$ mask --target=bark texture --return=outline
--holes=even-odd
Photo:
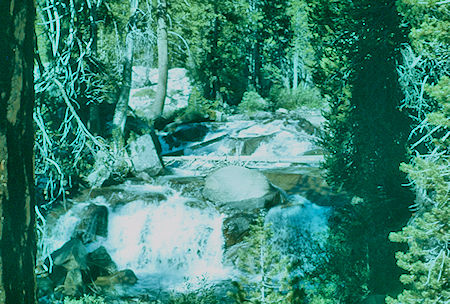
[[[133,62],[134,42],[133,31],[136,21],[136,12],[138,5],[138,0],[130,0],[130,15],[128,23],[128,27],[125,46],[126,48],[123,64],[122,85],[120,90],[119,97],[115,110],[113,120],[113,128],[112,132],[113,138],[116,148],[121,149],[125,146],[124,132],[126,123],[130,92],[132,81],[132,70]]]
[[[34,178],[33,149],[34,142],[33,119],[34,96],[33,79],[33,64],[35,44],[34,28],[35,12],[33,0],[1,0],[0,5],[0,137],[0,289],[0,303],[13,304],[36,303],[35,277],[34,273],[36,252],[36,243],[34,202]]]
[[[168,51],[167,28],[167,0],[158,0],[157,14],[158,14],[157,42],[158,50],[158,84],[156,93],[155,100],[152,106],[152,116],[156,118],[162,115],[167,92],[168,70]]]

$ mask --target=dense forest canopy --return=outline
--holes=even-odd
[[[294,111],[306,108],[321,109],[326,120],[319,141],[324,153],[323,174],[328,184],[338,193],[343,192],[352,197],[351,202],[333,210],[325,242],[310,250],[323,253],[315,256],[314,267],[306,271],[299,252],[289,252],[289,259],[284,259],[269,240],[274,234],[259,215],[245,240],[253,249],[237,253],[247,272],[262,280],[240,280],[232,297],[238,303],[362,303],[378,297],[389,303],[449,303],[450,299],[450,205],[449,143],[450,139],[450,91],[449,52],[450,2],[445,0],[343,0],[52,0],[36,0],[34,8],[9,0],[0,6],[1,62],[0,151],[0,183],[0,211],[6,219],[1,223],[0,299],[10,303],[32,303],[35,297],[28,295],[34,282],[27,280],[17,286],[28,296],[20,299],[11,286],[11,266],[6,261],[14,250],[28,251],[22,258],[28,260],[14,267],[34,268],[34,236],[28,220],[20,249],[4,250],[11,241],[7,232],[24,224],[12,222],[14,198],[23,203],[26,210],[33,210],[35,198],[38,215],[44,214],[66,198],[75,196],[83,189],[122,182],[134,172],[128,149],[137,136],[170,129],[171,124],[218,121],[222,115],[252,115],[257,112]],[[186,108],[166,114],[168,71],[173,68],[185,68],[193,85]],[[133,68],[138,66],[157,70],[157,81],[152,83],[147,78],[145,96],[152,100],[145,120],[129,107]],[[8,179],[16,178],[25,186],[30,175],[32,122],[34,126],[35,190],[13,187]],[[172,303],[203,303],[200,299],[214,303],[207,289],[176,299]],[[15,101],[28,111],[35,95],[34,113],[22,112],[18,126],[10,119],[16,108]],[[28,83],[14,92],[22,69],[27,80],[34,74],[34,92]],[[21,175],[13,169],[21,165],[18,154],[25,162]],[[22,61],[11,55],[15,48],[20,48]],[[24,34],[18,33],[13,26],[23,23]],[[34,48],[34,69],[28,60]],[[35,38],[33,33],[30,18],[35,21]],[[11,138],[17,136],[21,147]]]

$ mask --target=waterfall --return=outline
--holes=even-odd
[[[188,199],[182,197],[178,194],[174,194],[165,201],[158,203],[150,203],[140,200],[133,201],[111,213],[109,223],[109,233],[105,246],[120,269],[127,268],[132,269],[140,277],[159,277],[164,285],[172,285],[176,283],[182,283],[184,279],[194,281],[198,278],[219,279],[227,275],[222,264],[223,245],[222,226],[222,216],[214,210],[208,209],[201,209],[187,206]]]
[[[207,206],[197,207],[194,201],[165,186],[143,185],[137,185],[128,183],[114,190],[126,202],[128,197],[143,197],[118,206],[111,206],[105,197],[101,196],[86,202],[79,203],[60,217],[48,235],[46,242],[51,245],[50,252],[56,250],[69,240],[80,218],[83,208],[92,203],[104,205],[109,208],[108,229],[108,236],[97,241],[87,247],[90,252],[100,246],[104,246],[109,253],[119,269],[132,269],[139,278],[139,285],[141,289],[154,288],[180,288],[187,283],[193,287],[202,280],[212,281],[228,278],[228,270],[222,265],[224,239],[222,233],[223,215],[219,214],[215,209]],[[167,199],[145,199],[145,193],[156,193],[163,192]]]

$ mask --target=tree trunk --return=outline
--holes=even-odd
[[[298,72],[299,60],[299,56],[298,51],[295,51],[293,59],[293,83],[292,87],[294,90],[297,89],[298,85]]]
[[[158,84],[156,93],[155,100],[152,106],[152,115],[154,119],[162,115],[167,91],[168,69],[168,51],[167,28],[167,0],[158,0],[157,11],[158,24],[157,33],[158,59]]]
[[[122,85],[120,91],[118,102],[117,102],[113,119],[113,127],[112,134],[115,147],[121,150],[125,145],[124,131],[126,122],[132,78],[133,55],[134,47],[133,30],[135,22],[135,15],[138,5],[138,0],[131,0],[130,5],[130,15],[126,39],[126,51],[123,64]]]
[[[33,149],[34,141],[33,121],[34,91],[33,69],[35,42],[34,27],[35,13],[34,2],[30,0],[1,0],[0,6],[0,62],[0,212],[0,303],[13,304],[26,304],[36,303],[35,263],[36,251],[34,176]]]

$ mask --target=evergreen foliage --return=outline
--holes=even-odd
[[[103,297],[91,295],[84,295],[78,299],[72,298],[65,298],[64,300],[64,304],[105,304],[107,303],[105,299]]]
[[[213,286],[209,285],[204,278],[200,282],[204,284],[202,287],[197,289],[191,288],[193,286],[187,286],[188,290],[183,293],[172,293],[169,299],[168,304],[218,304],[221,302],[215,294]]]
[[[270,225],[264,222],[264,214],[260,214],[255,224],[251,225],[250,231],[248,236],[244,238],[244,246],[240,248],[237,254],[237,260],[236,265],[242,274],[240,278],[239,282],[235,282],[239,292],[233,295],[237,303],[269,304],[282,303],[290,303],[293,294],[289,284],[289,274],[290,264],[288,258],[282,255],[280,249],[273,243],[273,231]]]
[[[325,39],[325,43],[316,40],[320,62],[316,76],[330,102],[330,112],[326,114],[327,122],[325,136],[322,141],[328,152],[325,167],[327,169],[328,181],[337,188],[341,188],[361,197],[379,197],[382,193],[395,195],[400,188],[402,180],[398,167],[401,161],[405,159],[406,152],[404,146],[409,131],[409,120],[398,109],[402,96],[396,75],[396,61],[400,59],[399,47],[404,40],[403,33],[399,28],[400,21],[395,8],[390,1],[377,2],[360,0],[335,2],[318,1],[313,5],[314,13],[313,17],[317,28],[316,39]]]
[[[254,113],[254,112],[266,110],[268,106],[267,102],[256,92],[254,91],[250,91],[244,93],[242,100],[239,104],[238,107],[239,112],[244,113]]]
[[[301,85],[295,89],[288,89],[280,87],[273,87],[270,93],[270,98],[273,104],[274,108],[284,108],[288,110],[295,110],[304,107],[315,109],[319,108],[324,105],[323,98],[322,98],[318,89],[306,86]]]
[[[316,269],[314,270],[309,279],[315,288],[308,290],[308,296],[313,304],[326,303],[338,303],[357,304],[361,302],[369,292],[369,288],[368,284],[370,275],[370,270],[368,258],[368,237],[367,233],[360,233],[368,229],[366,220],[368,211],[361,200],[355,199],[352,205],[345,208],[334,214],[329,220],[330,227],[332,227],[323,251],[323,257],[315,260]]]
[[[450,299],[450,259],[449,255],[450,233],[450,182],[449,159],[450,130],[449,53],[448,29],[450,24],[449,2],[423,1],[409,1],[403,0],[398,2],[399,11],[403,14],[405,21],[411,28],[410,38],[412,46],[405,49],[403,62],[399,69],[400,78],[406,95],[404,105],[410,112],[416,124],[410,136],[413,140],[410,147],[415,156],[409,164],[403,164],[402,169],[407,173],[417,193],[413,216],[407,225],[400,231],[390,235],[391,241],[405,243],[409,247],[407,251],[397,253],[398,265],[408,272],[399,278],[406,288],[396,299],[389,298],[387,303],[448,303]]]
[[[405,39],[404,29],[400,28],[400,19],[393,1],[308,1],[312,12],[310,22],[313,26],[313,44],[318,56],[314,81],[319,84],[324,96],[329,102],[329,110],[325,115],[327,120],[321,143],[326,148],[325,165],[327,181],[338,190],[343,190],[363,199],[345,209],[336,210],[336,220],[331,226],[327,266],[328,280],[337,282],[334,297],[346,303],[357,303],[369,292],[380,294],[395,293],[400,287],[397,279],[401,270],[395,266],[394,252],[401,248],[388,243],[387,234],[403,225],[409,216],[408,205],[412,196],[404,186],[405,180],[404,175],[399,169],[400,163],[406,159],[406,143],[409,132],[410,122],[407,116],[398,109],[403,96],[398,80],[396,64],[400,59],[400,48]],[[338,261],[349,252],[352,258]]]

